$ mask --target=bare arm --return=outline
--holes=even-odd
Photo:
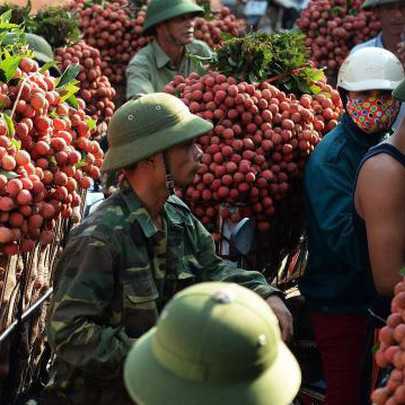
[[[395,284],[401,280],[400,272],[404,265],[405,253],[405,169],[390,156],[383,154],[369,159],[363,166],[360,172],[355,193],[355,203],[357,211],[366,222],[367,235],[371,268],[375,286],[378,293],[385,296],[392,296]]]

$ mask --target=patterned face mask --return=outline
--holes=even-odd
[[[390,94],[385,94],[380,96],[356,97],[352,98],[348,97],[347,104],[347,111],[356,125],[363,131],[367,133],[372,133],[389,130],[393,123],[400,109],[400,101],[394,100]]]

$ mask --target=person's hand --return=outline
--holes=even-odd
[[[272,295],[265,300],[273,311],[279,322],[284,342],[288,342],[291,338],[293,334],[293,319],[291,314],[280,297],[275,295]]]
[[[405,42],[403,39],[400,43],[399,41],[398,47],[397,45],[396,55],[401,62],[404,67],[405,67]]]

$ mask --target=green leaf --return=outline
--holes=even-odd
[[[67,100],[80,90],[80,88],[74,84],[72,82],[71,84],[63,86],[62,88],[57,88],[57,90],[59,93],[61,97],[61,100],[62,102]]]
[[[88,126],[91,131],[93,129],[96,128],[97,121],[93,119],[89,118],[91,119],[86,119],[85,122]]]
[[[0,82],[5,83],[7,83],[7,77],[5,73],[1,68],[0,71]]]
[[[302,93],[311,94],[311,85],[308,83],[304,81],[300,80],[297,81],[298,88]]]
[[[5,12],[1,15],[0,16],[0,22],[2,26],[6,24],[11,20],[12,14],[12,9],[9,10]]]
[[[84,158],[75,165],[76,168],[80,168],[86,166],[87,164],[87,160],[88,159]]]
[[[405,276],[405,268],[403,268],[400,272],[401,277],[402,276]]]
[[[76,109],[79,109],[79,106],[77,98],[73,95],[71,95],[67,100],[67,102],[71,105]]]
[[[21,59],[21,56],[14,56],[10,55],[7,51],[4,51],[5,58],[1,61],[1,68],[4,73],[6,77],[7,82],[13,77],[18,67],[19,63]]]
[[[201,56],[199,55],[186,53],[186,57],[190,58],[191,59],[195,62],[199,62],[210,61],[212,60],[212,56]]]
[[[1,174],[5,176],[9,179],[13,179],[19,177],[19,175],[15,172],[11,171],[7,171],[2,169],[0,170],[0,174]]]
[[[57,166],[57,162],[54,156],[50,156],[49,158],[48,156],[48,161],[51,165],[52,166]]]
[[[43,73],[53,67],[57,67],[57,62],[56,61],[52,61],[45,63],[41,68],[39,71],[39,72]]]
[[[228,33],[224,32],[221,31],[220,36],[221,38],[224,42],[229,41],[235,38],[235,37]]]
[[[380,342],[376,342],[376,344],[375,342],[371,349],[371,353],[374,355],[376,354],[380,347]]]
[[[254,73],[249,73],[248,76],[248,80],[250,83],[254,83],[257,82],[257,78]]]
[[[20,150],[22,146],[22,145],[21,141],[15,139],[11,139],[11,143],[18,149],[16,150]]]
[[[11,138],[13,138],[15,134],[15,128],[14,123],[11,118],[8,114],[3,114],[3,117],[7,125],[8,129],[8,136]]]
[[[311,85],[310,88],[311,94],[316,95],[317,95],[323,92],[323,89],[316,85]]]
[[[80,71],[80,65],[78,64],[70,64],[66,70],[65,70],[60,78],[56,80],[56,89],[61,88],[65,86],[70,82],[76,78]]]
[[[288,91],[291,91],[293,88],[293,84],[290,80],[289,82],[285,82],[284,85]]]
[[[320,80],[325,77],[324,71],[322,70],[314,70],[309,76],[310,80],[315,81],[313,82],[318,82]]]
[[[234,67],[238,66],[238,63],[234,61],[231,57],[228,57],[228,61],[230,65]]]

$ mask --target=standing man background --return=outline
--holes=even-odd
[[[203,9],[191,0],[152,0],[147,9],[145,22],[142,33],[146,36],[154,35],[153,41],[134,56],[127,67],[127,100],[136,95],[164,91],[166,85],[178,74],[186,77],[193,72],[203,74],[204,70],[201,62],[194,59],[189,55],[197,55],[201,57],[211,57],[211,50],[207,44],[194,38],[194,18],[204,14]]]
[[[352,53],[366,47],[375,47],[387,49],[401,59],[400,56],[398,47],[401,41],[401,34],[405,32],[405,0],[365,0],[362,6],[362,9],[369,10],[374,10],[377,14],[380,20],[382,27],[381,31],[377,37],[353,47],[351,53]],[[404,59],[400,60],[404,63]]]

